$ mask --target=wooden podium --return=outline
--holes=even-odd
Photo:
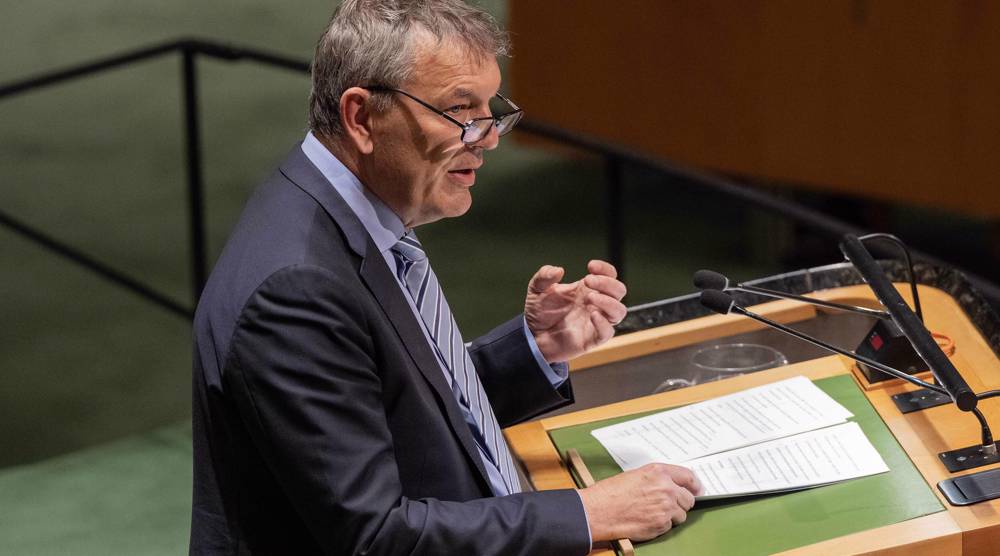
[[[833,355],[669,392],[637,398],[518,425],[505,430],[511,448],[536,490],[577,487],[547,432],[559,428],[704,400],[728,393],[798,375],[816,379],[846,374],[851,375],[945,509],[914,519],[819,542],[782,553],[792,555],[869,554],[940,556],[953,554],[1000,555],[1000,499],[964,507],[951,506],[935,487],[940,480],[999,466],[995,464],[951,475],[939,461],[938,453],[980,443],[980,429],[974,416],[949,405],[902,415],[889,396],[917,388],[896,378],[870,386],[849,358]],[[721,338],[763,327],[739,315],[711,315],[624,335],[570,363],[573,372]],[[975,393],[1000,388],[1000,362],[990,345],[956,301],[942,290],[921,285],[919,289],[927,329],[947,335],[956,343],[951,359]],[[796,302],[776,301],[752,307],[753,311],[783,323],[807,320],[817,314],[816,308]],[[839,287],[815,293],[812,297],[849,304],[873,306],[874,298],[867,286]],[[1000,437],[1000,399],[992,398],[978,404],[994,431]],[[909,286],[897,284],[897,289],[909,301]],[[761,534],[781,534],[767,529],[767,524],[761,524]],[[594,554],[613,554],[608,548],[598,549]]]

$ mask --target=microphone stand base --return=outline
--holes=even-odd
[[[940,453],[939,457],[949,472],[953,473],[995,463],[1000,462],[1000,455],[997,451],[997,444],[994,442],[992,450],[982,445],[976,445],[950,451]]]
[[[916,390],[902,393],[891,396],[891,398],[901,413],[905,414],[930,408],[948,404],[952,401],[949,395],[923,388]]]

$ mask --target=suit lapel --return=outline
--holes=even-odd
[[[488,477],[476,444],[454,396],[443,375],[443,371],[423,332],[392,273],[381,259],[381,254],[376,252],[375,256],[362,262],[361,276],[382,307],[417,367],[426,380],[430,383],[447,415],[451,427],[488,486]]]
[[[480,474],[481,482],[488,492],[492,491],[479,451],[435,355],[402,292],[398,283],[360,221],[336,190],[307,158],[297,145],[281,167],[282,173],[320,204],[344,233],[349,246],[363,259],[359,271],[362,279],[382,308],[417,368],[431,387],[444,411],[453,432]]]

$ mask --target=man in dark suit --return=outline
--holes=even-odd
[[[413,228],[468,211],[476,173],[484,155],[520,118],[518,107],[498,94],[500,75],[495,56],[505,53],[505,38],[489,16],[456,0],[344,1],[319,42],[314,62],[309,135],[251,197],[206,286],[195,319],[194,404],[194,497],[191,540],[192,553],[471,554],[585,554],[593,541],[624,537],[648,539],[683,521],[699,487],[689,470],[654,464],[580,490],[523,492],[500,428],[573,401],[565,361],[609,339],[626,310],[620,301],[626,290],[609,264],[593,260],[584,279],[562,285],[563,269],[545,266],[530,280],[525,313],[466,346]]]

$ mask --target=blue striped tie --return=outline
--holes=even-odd
[[[446,376],[466,419],[468,425],[481,450],[490,459],[483,464],[497,467],[509,493],[520,493],[520,485],[515,472],[509,450],[457,326],[456,322],[435,274],[431,268],[425,253],[414,232],[410,230],[391,248],[397,264],[397,272],[400,279],[406,285],[434,343],[440,360],[447,370]]]

